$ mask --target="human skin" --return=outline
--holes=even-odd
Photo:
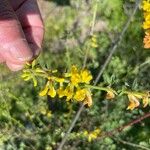
[[[15,71],[21,70],[26,62],[31,60],[38,55],[40,51],[43,38],[44,30],[43,24],[39,10],[36,0],[0,0],[0,63],[6,63],[6,64],[10,70]]]

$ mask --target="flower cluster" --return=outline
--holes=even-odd
[[[83,136],[87,138],[88,140],[88,142],[90,142],[96,139],[100,136],[101,132],[101,130],[97,128],[97,129],[94,130],[90,132],[86,131],[83,132]]]
[[[126,92],[127,95],[130,103],[129,104],[128,108],[127,109],[133,110],[134,109],[138,107],[139,107],[140,103],[140,99],[141,101],[142,99],[143,107],[145,107],[149,104],[150,100],[150,96],[149,92],[139,93],[141,92]]]
[[[96,35],[92,35],[91,39],[90,40],[90,44],[91,48],[97,48],[98,46],[97,36]]]
[[[106,92],[106,99],[111,100],[115,98],[118,94],[115,90],[110,87],[104,87],[94,86],[90,84],[91,80],[92,80],[92,76],[89,70],[85,69],[81,69],[79,70],[74,64],[71,68],[70,71],[64,73],[61,77],[58,75],[58,71],[56,70],[43,69],[40,65],[36,64],[35,60],[31,63],[27,63],[27,64],[23,71],[22,77],[25,81],[32,80],[35,87],[36,86],[38,85],[38,79],[39,77],[45,79],[46,81],[44,88],[39,92],[39,96],[45,96],[47,95],[53,98],[57,96],[60,98],[65,98],[66,102],[73,100],[79,102],[83,102],[83,104],[88,106],[89,108],[92,104],[92,96],[91,89],[95,90],[104,91]],[[145,107],[149,104],[150,100],[150,96],[149,92],[141,92],[125,91],[121,90],[120,96],[122,94],[126,94],[128,97],[130,103],[129,104],[127,108],[128,109],[132,110],[140,105],[140,100],[142,100],[143,106],[144,107]]]
[[[143,41],[144,43],[144,48],[150,48],[150,0],[143,0],[142,8],[144,12],[144,18],[143,27],[145,30],[145,36]]]
[[[92,99],[90,90],[88,87],[89,84],[92,79],[92,77],[91,73],[87,69],[83,69],[79,70],[75,65],[73,65],[70,71],[66,73],[61,77],[58,77],[57,74],[57,70],[50,70],[44,69],[36,65],[35,61],[33,61],[30,65],[28,62],[23,72],[22,77],[25,81],[32,80],[33,80],[34,86],[37,86],[38,82],[37,77],[41,77],[46,79],[46,83],[44,88],[43,89],[39,94],[41,96],[49,95],[49,96],[53,98],[57,96],[60,98],[66,97],[66,101],[74,100],[80,102],[82,101],[84,104],[90,107],[92,104]]]

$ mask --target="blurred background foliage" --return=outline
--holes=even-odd
[[[66,102],[58,99],[52,99],[48,97],[39,98],[38,93],[42,86],[35,89],[31,83],[25,83],[20,77],[20,73],[13,73],[9,71],[1,64],[0,83],[0,150],[51,150],[57,148],[63,136],[70,124],[79,107],[79,104]],[[43,45],[43,52],[39,59],[40,64],[49,68],[57,69],[63,72],[69,68],[73,64],[82,66],[88,42],[91,23],[95,6],[97,2],[96,0],[39,0],[39,4],[45,25],[45,39]],[[106,101],[104,93],[95,91],[93,94],[93,106],[84,110],[79,120],[69,137],[68,141],[63,149],[66,150],[131,150],[141,149],[122,142],[127,141],[138,146],[150,148],[150,120],[148,119],[138,124],[128,128],[121,133],[115,135],[111,138],[107,137],[102,140],[97,139],[90,142],[81,134],[85,131],[89,132],[99,128],[103,131],[109,131],[130,121],[147,112],[150,107],[136,109],[132,111],[126,110],[128,103],[127,97],[121,96],[112,101]],[[144,50],[142,41],[143,36],[142,23],[143,19],[141,10],[139,9],[132,21],[121,43],[99,82],[99,85],[110,85],[114,88],[119,90],[123,88],[127,88],[133,90],[146,90],[150,89],[150,50]],[[100,0],[98,4],[98,9],[94,31],[97,37],[99,48],[89,50],[87,66],[91,71],[95,78],[97,73],[109,54],[109,49],[115,42],[132,12],[135,4],[135,0]],[[40,81],[42,85],[45,81]]]

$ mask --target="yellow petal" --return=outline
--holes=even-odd
[[[46,95],[48,91],[48,87],[46,85],[45,88],[38,94],[41,96],[45,96]]]
[[[61,98],[65,96],[65,90],[63,88],[59,88],[57,91],[57,93],[60,99]]]
[[[128,94],[128,97],[130,102],[128,107],[127,108],[128,111],[129,109],[132,110],[137,107],[140,105],[138,104],[140,104],[138,99],[136,99],[138,98],[133,95],[132,94]]]
[[[85,83],[89,84],[92,79],[92,76],[88,70],[82,70],[80,74],[81,74],[81,80],[84,84]]]
[[[64,92],[65,96],[67,97],[66,100],[67,101],[71,100],[73,97],[74,92],[74,88],[70,85],[68,86],[67,86]]]
[[[71,81],[72,85],[77,86],[78,86],[78,85],[81,81],[80,75],[77,73],[76,74],[72,74],[71,77]]]
[[[78,101],[83,101],[84,100],[86,96],[86,91],[87,93],[86,89],[80,89],[78,90],[77,90],[75,94],[74,99]]]
[[[56,95],[56,89],[55,91],[54,87],[51,87],[48,92],[48,95],[52,97],[53,99]]]
[[[66,80],[63,78],[62,78],[55,77],[54,80],[57,82],[62,83]]]

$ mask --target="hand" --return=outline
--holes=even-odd
[[[5,62],[8,67],[13,71],[17,71],[23,68],[24,64],[28,61],[33,59],[33,58],[39,54],[43,38],[44,28],[43,30],[43,25],[41,17],[36,0],[0,0],[0,63],[1,63]]]

